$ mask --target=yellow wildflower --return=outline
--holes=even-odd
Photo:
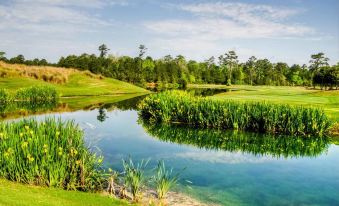
[[[28,145],[28,141],[27,143],[26,141],[22,143],[21,146],[23,149],[27,147]]]
[[[23,127],[27,130],[29,130],[29,126],[28,127],[27,125]]]

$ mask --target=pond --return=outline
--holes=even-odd
[[[60,113],[35,115],[39,120],[51,115],[65,119],[72,119],[84,129],[86,141],[90,147],[101,153],[105,158],[104,162],[106,166],[118,170],[122,169],[121,159],[130,157],[134,160],[150,159],[148,167],[151,169],[155,167],[157,160],[165,160],[166,164],[181,174],[181,180],[175,189],[208,203],[214,203],[222,205],[339,205],[339,146],[331,143],[330,139],[326,138],[306,139],[294,137],[275,137],[250,133],[214,130],[199,130],[177,126],[153,125],[139,119],[135,105],[143,97],[138,97],[114,103],[98,104],[99,108],[87,106],[88,110],[82,110]]]

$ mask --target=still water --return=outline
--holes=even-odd
[[[79,111],[56,114],[48,114],[36,116],[37,118],[42,119],[47,116],[61,117],[63,119],[72,119],[84,129],[87,144],[94,150],[105,156],[105,166],[118,170],[122,169],[121,159],[131,157],[135,162],[144,159],[150,159],[148,169],[154,168],[158,160],[164,160],[167,166],[173,167],[175,172],[180,172],[181,179],[176,189],[207,203],[216,203],[222,205],[339,205],[339,146],[331,143],[331,140],[324,138],[311,139],[278,137],[248,133],[240,133],[228,131],[190,129],[176,126],[152,125],[139,119],[135,106],[138,98],[110,104],[104,104],[99,108],[86,111]]]

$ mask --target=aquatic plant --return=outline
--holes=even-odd
[[[263,155],[268,155],[279,158],[314,157],[318,156],[327,151],[331,142],[329,138],[325,137],[315,137],[311,138],[300,136],[275,135],[225,130],[221,130],[206,128],[206,129],[186,127],[181,125],[155,124],[140,120],[140,122],[147,133],[151,136],[166,142],[172,142],[182,144],[192,145],[196,147],[211,150],[217,150],[233,152],[241,151],[242,152],[260,156]]]
[[[16,101],[27,101],[36,103],[47,102],[57,102],[59,97],[58,93],[54,87],[48,86],[31,86],[33,87],[23,88],[22,88],[16,91],[15,98]]]
[[[43,185],[73,190],[81,190],[86,191],[100,189],[102,178],[99,169],[101,165],[100,158],[96,157],[85,145],[82,130],[72,121],[63,121],[52,118],[47,118],[40,122],[34,119],[25,119],[14,122],[0,123],[0,177],[19,182],[39,185]]]
[[[140,163],[134,164],[131,158],[127,161],[123,159],[124,175],[124,182],[127,187],[129,187],[134,201],[138,201],[141,197],[141,189],[145,182],[145,177],[144,170],[148,163],[148,161],[146,161],[142,160]]]
[[[3,105],[7,104],[10,100],[10,95],[8,91],[6,89],[0,88],[0,106]]]
[[[157,196],[160,200],[163,199],[170,189],[172,187],[177,183],[179,175],[172,175],[172,169],[168,170],[165,165],[164,161],[159,161],[156,169],[156,173],[153,177],[155,183],[157,194]]]
[[[206,97],[197,97],[183,91],[166,91],[164,92],[150,95],[143,100],[139,105],[140,112],[139,113],[142,118],[155,122],[174,123],[186,124],[193,127],[212,128],[232,129],[236,130],[253,131],[257,132],[307,136],[320,136],[326,134],[331,124],[329,120],[322,109],[312,107],[294,106],[283,104],[276,104],[265,102],[242,102],[227,100],[216,100]]]

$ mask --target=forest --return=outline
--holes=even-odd
[[[45,65],[72,68],[76,68],[80,70],[88,70],[94,73],[132,83],[139,86],[146,87],[150,85],[161,87],[185,87],[188,83],[193,84],[220,84],[229,85],[236,84],[259,85],[286,86],[317,86],[325,90],[338,89],[339,81],[339,62],[335,65],[329,65],[329,59],[321,52],[311,55],[308,64],[299,65],[297,64],[289,65],[283,62],[272,63],[267,59],[258,59],[252,55],[246,62],[240,62],[235,51],[229,51],[221,55],[217,58],[213,56],[201,62],[193,60],[187,60],[184,56],[180,55],[174,57],[167,55],[159,59],[154,59],[150,56],[146,56],[147,48],[143,45],[138,46],[139,54],[137,57],[124,56],[115,56],[107,53],[109,50],[105,44],[98,46],[99,55],[93,54],[70,55],[65,57],[61,57],[57,63],[50,63],[45,59],[38,59],[28,60],[22,55],[7,59],[4,52],[0,52],[0,60],[10,63],[16,63],[30,65]]]

